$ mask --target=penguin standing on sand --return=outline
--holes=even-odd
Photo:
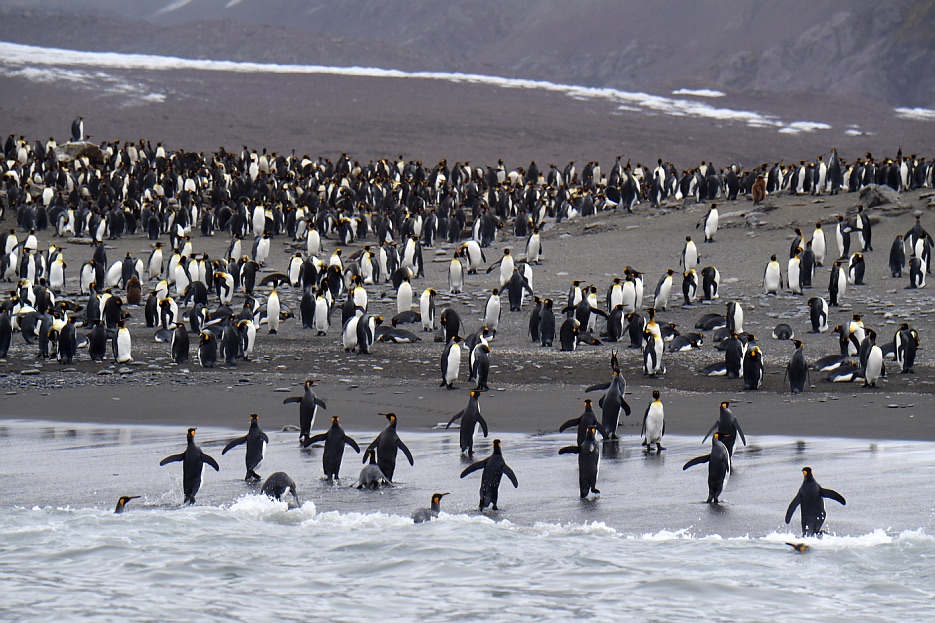
[[[863,285],[863,281],[865,272],[865,263],[863,254],[859,253],[854,253],[849,262],[847,272],[848,277],[847,278],[848,283],[854,285]]]
[[[656,311],[661,311],[666,309],[673,282],[672,275],[676,272],[672,269],[666,269],[665,273],[656,286],[653,306]]]
[[[599,496],[600,492],[596,487],[599,472],[601,455],[600,445],[595,438],[597,427],[591,426],[585,430],[585,438],[579,445],[562,447],[559,451],[559,455],[568,454],[577,454],[578,458],[580,498],[585,499],[591,492]]]
[[[890,251],[889,260],[889,266],[892,277],[901,278],[904,269],[906,265],[906,258],[903,235],[899,234],[895,238]]]
[[[726,447],[731,456],[733,453],[733,448],[738,434],[744,445],[746,445],[745,437],[736,417],[729,408],[729,402],[725,401],[720,403],[719,418],[704,437],[702,444],[712,432],[717,431],[719,439]]]
[[[246,435],[235,439],[229,442],[222,451],[222,456],[235,447],[242,444],[246,444],[246,453],[245,457],[246,471],[245,481],[253,480],[258,481],[262,478],[257,474],[255,470],[263,460],[265,455],[265,450],[269,442],[269,439],[265,432],[259,427],[258,420],[258,414],[250,414],[250,426]]]
[[[196,428],[192,427],[187,430],[187,449],[182,453],[168,456],[161,461],[160,467],[173,462],[183,462],[183,481],[184,503],[194,505],[196,496],[202,483],[202,476],[204,464],[208,464],[219,472],[219,466],[215,459],[203,452],[195,442],[195,434]]]
[[[720,433],[714,433],[712,440],[712,448],[709,454],[693,458],[684,464],[683,471],[693,466],[708,462],[708,487],[709,491],[706,503],[715,505],[719,504],[719,497],[729,481],[731,470],[731,455],[724,443],[719,439]]]
[[[324,442],[324,451],[322,457],[323,471],[325,477],[331,485],[338,479],[345,445],[352,447],[359,454],[360,448],[356,441],[345,433],[342,427],[338,416],[333,416],[331,426],[327,432],[312,436],[303,442],[303,447],[308,447],[315,443]]]
[[[301,444],[308,439],[316,417],[318,408],[327,409],[325,403],[316,396],[313,387],[316,381],[312,380],[306,380],[304,387],[304,392],[302,396],[295,396],[284,399],[282,404],[299,403],[300,436],[299,440]]]
[[[642,444],[645,448],[646,454],[651,454],[653,450],[652,446],[655,444],[657,454],[661,454],[666,448],[661,445],[661,440],[665,433],[664,412],[664,408],[660,398],[660,394],[659,390],[654,390],[652,394],[653,400],[645,411],[642,425],[641,434],[644,438]]]
[[[414,512],[412,517],[415,524],[417,524],[432,520],[438,517],[440,510],[440,503],[442,498],[450,493],[434,493],[432,496],[429,508],[423,508]]]
[[[822,527],[826,517],[826,513],[823,500],[825,498],[832,499],[846,506],[846,501],[844,497],[834,490],[823,488],[816,482],[811,467],[804,467],[802,471],[804,478],[799,490],[787,509],[784,523],[789,524],[797,508],[801,507],[801,526],[804,537],[822,535]]]
[[[460,344],[462,340],[459,336],[455,335],[446,345],[443,351],[440,362],[442,378],[441,387],[445,387],[450,390],[455,388],[454,384],[457,380],[459,375],[461,354],[461,348]]]
[[[810,320],[812,328],[812,333],[823,333],[828,331],[828,304],[822,297],[814,297],[809,299],[808,304],[810,312]]]
[[[914,362],[917,350],[920,345],[920,341],[917,330],[910,328],[909,323],[902,323],[894,336],[894,354],[896,363],[900,366],[901,373],[914,373]]]
[[[833,264],[831,271],[829,283],[829,292],[830,306],[838,307],[846,291],[847,281],[846,275],[840,260],[836,260]]]
[[[743,373],[744,389],[749,390],[758,390],[762,385],[764,378],[764,368],[762,352],[757,345],[750,348],[749,347],[744,355],[742,367]]]
[[[482,416],[480,410],[479,400],[481,392],[473,389],[470,393],[469,402],[466,408],[460,411],[452,417],[446,426],[446,430],[456,421],[461,420],[460,429],[460,448],[462,453],[467,453],[468,457],[473,455],[473,440],[477,425],[480,425],[485,439],[488,435],[488,427],[486,422]]]
[[[500,439],[493,439],[493,453],[485,459],[474,463],[463,470],[459,477],[463,478],[476,471],[482,469],[482,479],[480,489],[479,511],[483,511],[489,504],[494,511],[498,511],[497,501],[500,482],[504,474],[509,478],[515,488],[518,488],[518,481],[513,471],[505,462],[503,457]]]
[[[791,393],[796,394],[803,392],[808,384],[809,380],[809,372],[803,349],[804,345],[800,340],[792,340],[795,348],[786,368],[785,378],[790,384]]]
[[[783,282],[780,265],[777,260],[777,255],[772,254],[764,272],[763,283],[764,290],[767,295],[777,295],[783,286]]]
[[[397,416],[393,413],[384,413],[383,416],[387,419],[388,423],[384,429],[366,448],[367,452],[375,450],[377,454],[377,464],[389,482],[392,482],[396,466],[397,452],[401,449],[411,466],[415,464],[411,452],[404,442],[399,437],[397,431]]]
[[[822,224],[820,221],[815,223],[815,229],[813,232],[811,240],[812,250],[815,257],[815,262],[817,266],[822,266],[826,255],[826,239],[822,228]]]
[[[704,232],[704,243],[713,243],[715,233],[717,232],[719,220],[719,215],[716,203],[712,203],[706,215],[700,220],[696,226],[696,229],[702,227]]]
[[[686,241],[681,254],[680,260],[685,272],[695,268],[699,265],[700,257],[696,245],[692,240],[691,236],[686,236]]]
[[[552,347],[554,342],[555,334],[555,317],[553,309],[553,301],[550,299],[544,299],[542,309],[539,315],[539,339],[542,347]]]

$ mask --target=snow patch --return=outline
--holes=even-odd
[[[725,93],[716,90],[704,89],[689,89],[681,88],[672,92],[672,95],[679,96],[688,96],[712,98],[724,97]]]
[[[924,108],[895,108],[896,115],[902,118],[923,121],[935,121],[935,110]]]

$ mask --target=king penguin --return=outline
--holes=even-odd
[[[596,439],[596,426],[589,426],[585,432],[585,438],[579,445],[562,447],[559,451],[559,455],[568,454],[578,454],[580,499],[585,499],[591,492],[599,496],[600,492],[596,487],[599,471],[601,455],[600,445]]]
[[[797,508],[801,507],[801,525],[804,537],[822,535],[822,527],[826,517],[823,499],[830,498],[846,506],[846,501],[844,497],[834,490],[822,488],[817,482],[810,467],[803,467],[802,472],[804,478],[799,490],[787,509],[784,523],[789,524]]]
[[[184,503],[193,504],[202,483],[202,475],[205,463],[209,465],[219,472],[219,466],[215,459],[203,452],[195,442],[195,434],[196,428],[192,427],[187,430],[187,449],[182,453],[168,456],[161,461],[160,466],[175,462],[183,462],[183,481]]]
[[[501,479],[504,474],[509,478],[515,488],[518,488],[518,481],[514,472],[506,463],[502,455],[501,439],[493,439],[493,453],[483,460],[473,463],[462,471],[460,477],[464,478],[475,471],[483,469],[480,491],[479,511],[483,511],[489,504],[494,511],[498,511],[498,492]]]
[[[304,443],[309,438],[317,413],[318,408],[325,409],[327,408],[324,402],[317,397],[313,388],[316,382],[310,379],[305,381],[303,395],[290,397],[283,400],[283,404],[299,403],[300,443]]]
[[[259,427],[258,418],[258,414],[250,414],[250,426],[246,435],[235,439],[229,442],[222,451],[222,456],[234,447],[246,443],[246,453],[245,458],[246,472],[245,481],[253,480],[258,481],[262,478],[257,474],[255,470],[264,459],[266,448],[269,442],[269,439],[265,432]]]

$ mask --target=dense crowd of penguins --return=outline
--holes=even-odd
[[[745,171],[734,165],[718,168],[709,162],[683,171],[660,159],[654,168],[617,159],[607,172],[597,163],[518,167],[440,162],[431,167],[401,158],[360,163],[343,154],[335,160],[249,150],[202,153],[169,150],[148,141],[89,143],[79,117],[67,145],[7,137],[1,162],[3,218],[16,223],[0,241],[0,278],[15,285],[0,304],[0,358],[6,359],[18,331],[27,345],[38,344],[39,356],[71,364],[85,347],[91,360],[133,361],[127,306],[144,306],[146,324],[179,365],[189,360],[195,335],[195,361],[206,368],[251,358],[262,325],[273,335],[294,314],[277,290],[285,284],[302,292],[299,314],[303,328],[328,335],[334,314],[341,313],[341,345],[368,354],[375,341],[414,342],[421,339],[400,325],[419,323],[445,345],[440,360],[442,386],[452,388],[459,378],[462,349],[468,352],[470,381],[477,381],[466,408],[449,421],[461,420],[461,450],[470,455],[477,425],[488,435],[478,401],[488,382],[490,344],[499,326],[501,294],[507,293],[511,311],[521,310],[526,293],[535,298],[529,324],[532,342],[573,351],[580,343],[626,340],[642,351],[644,375],[665,374],[664,353],[695,349],[710,335],[725,359],[703,369],[706,375],[742,378],[746,389],[758,389],[764,380],[762,353],[753,335],[744,331],[742,304],[731,300],[725,314],[705,314],[688,335],[655,318],[666,309],[678,272],[667,269],[644,309],[642,272],[630,267],[610,284],[601,310],[596,286],[573,281],[557,327],[553,300],[534,296],[532,268],[544,253],[539,234],[544,225],[647,204],[694,200],[711,206],[699,225],[710,243],[718,230],[717,202],[745,196],[757,204],[774,193],[815,194],[857,191],[873,183],[899,191],[932,186],[934,165],[913,155],[877,160],[868,154],[848,164],[836,154],[797,164],[773,163]],[[895,358],[902,372],[911,372],[920,336],[905,322],[889,344],[876,345],[877,335],[855,316],[837,327],[842,351],[812,364],[834,381],[861,381],[872,387],[883,373],[883,358]],[[499,269],[499,283],[486,302],[483,327],[463,338],[463,320],[451,306],[435,315],[436,288],[428,287],[416,298],[411,282],[425,276],[422,251],[440,244],[452,245],[447,287],[453,295],[463,291],[466,274]],[[872,249],[871,220],[860,206],[853,214],[839,216],[834,234],[839,254],[832,262],[829,300],[815,296],[808,301],[813,332],[828,332],[828,307],[838,305],[848,285],[862,282],[864,253]],[[612,357],[612,381],[588,389],[603,392],[598,419],[589,400],[584,414],[563,427],[578,427],[578,442],[560,452],[579,454],[582,498],[595,491],[600,450],[595,434],[615,439],[619,414],[630,411],[615,350]],[[801,293],[832,254],[820,222],[809,239],[798,229],[784,273],[774,254],[763,275],[765,293]],[[300,403],[300,442],[306,446],[324,441],[324,475],[337,477],[345,444],[361,451],[335,418],[326,433],[310,432],[320,402],[309,380],[302,397],[286,400]],[[894,241],[889,258],[893,277],[909,272],[912,287],[921,289],[930,270],[932,239],[917,217],[913,227]],[[716,502],[729,471],[737,424],[725,402],[709,454],[685,464],[709,463],[709,502]],[[396,415],[386,414],[391,424],[367,450],[361,487],[391,482],[397,449],[414,459],[395,433]],[[700,267],[696,244],[688,235],[681,257],[683,302],[717,299],[720,276],[714,267]],[[502,474],[518,485],[496,439],[491,456],[466,468],[462,476],[483,468],[480,509],[495,503]],[[196,446],[190,429],[187,450],[162,462],[185,461],[185,501],[195,501],[204,461],[216,469],[218,464]],[[803,505],[803,533],[820,532],[818,514],[821,497],[843,498],[816,485],[809,469],[796,503]],[[657,391],[644,416],[643,446],[662,452],[663,407]],[[369,308],[367,286],[388,283],[396,290],[396,313],[388,324]],[[148,238],[151,246],[142,257],[107,258],[106,241],[126,237]],[[254,478],[266,439],[254,417],[249,434],[235,443],[247,443],[247,479]],[[91,256],[70,275],[58,240],[87,238]],[[793,393],[808,386],[808,367],[798,340],[785,371]],[[515,258],[508,249],[492,263],[483,251],[503,235],[525,240],[525,255]],[[195,251],[197,235],[230,237],[224,258]],[[276,238],[293,250],[284,272],[264,271]],[[278,472],[263,487],[277,498],[296,487],[290,477]],[[794,340],[792,328],[779,324],[773,337]],[[329,255],[324,252],[323,238],[340,245]],[[431,510],[437,513],[442,494],[433,495]],[[855,234],[862,249],[849,252]],[[596,327],[599,316],[607,319],[603,332]],[[360,247],[345,257],[341,248]]]

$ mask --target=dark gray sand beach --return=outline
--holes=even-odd
[[[668,309],[657,316],[688,332],[703,313],[723,313],[727,301],[738,300],[745,307],[745,329],[756,335],[765,360],[765,382],[759,391],[744,391],[742,381],[702,376],[700,369],[724,358],[709,342],[689,353],[666,353],[667,374],[657,378],[644,377],[640,352],[620,344],[584,345],[571,353],[533,345],[528,335],[529,297],[520,312],[509,312],[504,296],[501,325],[491,345],[490,391],[481,398],[482,410],[494,430],[533,433],[555,431],[562,422],[581,413],[584,398],[599,399],[600,393],[584,394],[586,386],[610,379],[610,351],[618,350],[633,415],[622,422],[624,436],[637,445],[642,416],[655,388],[661,391],[669,434],[703,434],[716,418],[720,401],[730,400],[747,433],[929,440],[935,438],[933,352],[927,342],[935,323],[935,303],[927,289],[907,290],[907,278],[891,278],[887,266],[888,248],[896,234],[908,231],[920,209],[924,225],[930,220],[929,190],[902,192],[897,203],[870,209],[875,250],[866,254],[865,286],[849,286],[839,309],[830,308],[831,327],[860,312],[865,325],[877,330],[879,343],[889,342],[900,323],[907,322],[918,330],[922,344],[913,374],[901,374],[892,360],[876,388],[863,388],[860,383],[829,383],[815,370],[804,394],[792,396],[783,376],[793,345],[770,337],[775,324],[787,322],[804,343],[808,361],[839,351],[836,333],[809,334],[807,298],[827,295],[828,267],[817,269],[813,288],[800,295],[764,296],[761,278],[770,254],[785,255],[797,225],[809,233],[816,221],[832,224],[837,214],[850,214],[859,200],[855,193],[832,196],[771,196],[756,210],[748,200],[718,202],[722,222],[714,243],[699,245],[702,266],[715,265],[722,275],[719,301],[683,306],[676,280]],[[344,352],[334,314],[329,334],[319,338],[296,318],[283,321],[278,335],[269,335],[264,325],[257,333],[255,356],[232,367],[202,368],[193,361],[179,367],[171,362],[167,344],[153,342],[154,330],[145,328],[142,308],[130,308],[133,364],[93,363],[82,350],[73,365],[38,360],[36,346],[26,346],[17,334],[9,358],[0,364],[3,417],[67,421],[240,427],[249,413],[260,413],[266,429],[298,425],[298,406],[282,404],[284,397],[300,394],[305,379],[318,379],[317,395],[329,405],[315,424],[319,431],[336,414],[348,429],[376,430],[383,424],[378,412],[396,411],[404,429],[429,430],[466,406],[468,395],[466,352],[457,391],[439,388],[442,345],[415,325],[406,325],[423,339],[417,344],[376,343],[370,356]],[[651,302],[654,285],[666,268],[678,269],[683,237],[704,238],[695,225],[709,206],[673,204],[654,209],[643,202],[629,215],[621,210],[547,226],[542,235],[545,259],[532,270],[535,295],[555,299],[558,312],[574,279],[598,286],[600,304],[612,279],[629,265],[645,273],[645,306]],[[467,276],[465,294],[448,294],[446,270],[453,246],[442,244],[425,251],[425,278],[413,280],[416,297],[426,286],[438,289],[438,310],[450,306],[461,314],[464,336],[482,326],[484,304],[499,272]],[[392,284],[367,286],[371,312],[393,317],[396,305]],[[140,235],[107,242],[108,257],[145,256],[151,243]],[[276,238],[265,272],[283,272],[293,249],[286,236]],[[194,252],[222,256],[230,239],[223,232],[207,239],[194,232]],[[508,247],[522,256],[523,241],[503,234],[485,253],[490,264]],[[73,267],[90,258],[90,247],[58,240]],[[283,285],[279,290],[283,302],[297,313],[301,291]],[[829,257],[834,255],[833,229],[828,225]],[[325,240],[326,255],[337,247],[336,241]],[[269,287],[257,289],[260,300],[268,295]],[[69,269],[69,284],[76,287],[75,273]],[[144,284],[144,297],[154,283]]]

